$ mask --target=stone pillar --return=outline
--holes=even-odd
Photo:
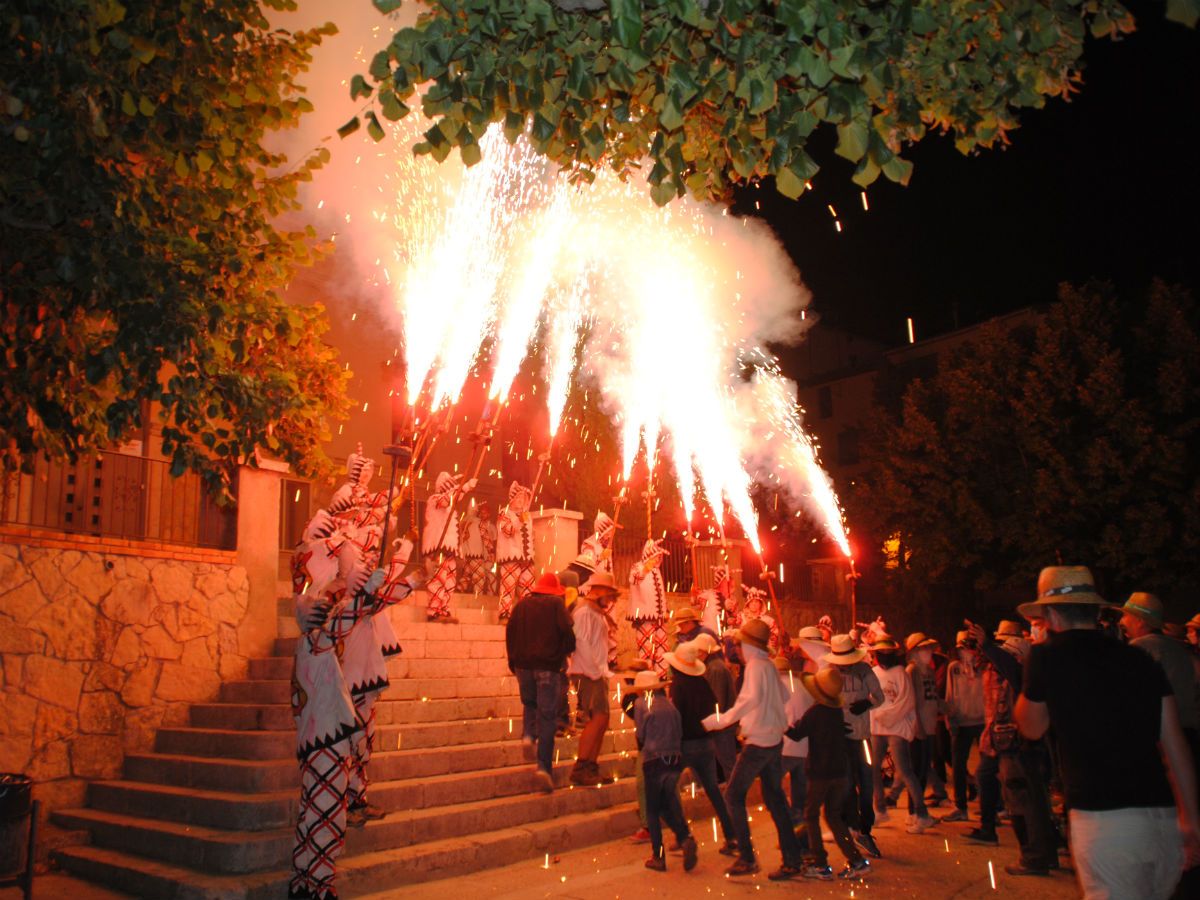
[[[277,634],[277,590],[280,540],[279,521],[281,482],[289,468],[286,464],[270,460],[260,460],[258,467],[242,466],[239,472],[237,518],[238,530],[237,553],[238,563],[246,569],[249,585],[248,612],[239,632],[239,648],[242,655],[249,657],[270,655],[273,641]]]
[[[535,575],[545,571],[559,571],[573,561],[578,554],[580,545],[579,524],[583,517],[581,512],[564,509],[545,509],[531,512],[534,537],[534,565]]]

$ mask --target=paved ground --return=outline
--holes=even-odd
[[[448,897],[506,900],[518,898],[578,898],[582,900],[614,900],[621,897],[652,897],[667,900],[697,900],[702,896],[731,897],[758,895],[823,898],[919,898],[923,900],[1003,897],[1007,900],[1065,900],[1079,896],[1072,875],[1059,873],[1048,878],[1014,878],[1004,874],[1003,865],[1015,861],[1016,851],[1012,830],[1002,826],[1000,848],[974,846],[961,839],[969,824],[939,825],[922,835],[906,835],[901,814],[874,830],[885,858],[872,861],[872,873],[864,882],[769,882],[765,873],[780,861],[768,814],[754,810],[752,828],[764,871],[753,878],[727,879],[722,873],[730,860],[715,853],[710,820],[700,820],[693,826],[700,845],[700,863],[690,874],[682,871],[681,856],[669,856],[667,873],[648,872],[642,867],[649,848],[619,841],[552,856],[548,869],[544,859],[523,861],[505,868],[378,893],[359,900],[444,900]],[[127,896],[56,873],[35,880],[34,896],[39,900],[121,900]],[[19,890],[0,889],[0,900],[20,900]],[[844,861],[835,847],[828,848],[835,871]],[[992,891],[987,862],[993,862],[997,890]]]
[[[752,828],[763,871],[752,878],[727,879],[722,873],[730,860],[717,854],[709,819],[695,823],[694,832],[700,842],[700,861],[695,870],[685,874],[680,856],[669,856],[667,873],[649,872],[642,867],[649,848],[619,841],[554,856],[546,869],[545,859],[518,863],[506,868],[369,895],[371,900],[402,897],[406,900],[444,900],[448,897],[477,898],[579,898],[585,900],[612,900],[623,896],[694,900],[703,897],[766,895],[825,898],[919,898],[923,900],[998,897],[1014,900],[1062,900],[1079,896],[1072,875],[1059,873],[1048,878],[1014,878],[1004,874],[1003,866],[1016,860],[1016,845],[1010,829],[1002,828],[1000,848],[974,846],[961,839],[969,824],[939,825],[922,835],[906,835],[901,814],[874,830],[885,858],[872,861],[872,875],[861,883],[805,881],[773,883],[765,875],[780,862],[768,813],[754,811]],[[834,846],[829,856],[836,872],[845,861]],[[988,869],[989,859],[994,865],[997,889],[992,890]]]

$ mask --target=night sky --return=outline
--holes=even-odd
[[[905,341],[905,317],[914,316],[919,337],[927,337],[1017,308],[1053,300],[1058,282],[1105,278],[1136,294],[1156,275],[1200,291],[1200,176],[1200,33],[1164,19],[1162,2],[1132,3],[1139,30],[1121,41],[1088,40],[1082,89],[1069,103],[1053,98],[1043,110],[1026,110],[1008,148],[966,157],[956,151],[949,136],[932,136],[906,153],[916,167],[908,188],[879,179],[868,191],[870,212],[862,210],[859,188],[849,180],[854,167],[832,154],[832,136],[812,154],[823,165],[811,191],[793,203],[766,186],[741,192],[739,209],[753,213],[754,200],[786,245],[814,296],[813,307],[825,321],[893,344]],[[836,207],[844,230],[837,234],[827,204]]]

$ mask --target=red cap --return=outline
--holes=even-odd
[[[552,572],[544,572],[534,583],[531,588],[531,593],[564,597],[565,591],[556,574]]]

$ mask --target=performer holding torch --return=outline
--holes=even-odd
[[[501,622],[507,621],[514,607],[529,591],[534,581],[533,528],[529,508],[532,498],[530,489],[515,481],[510,485],[508,504],[498,518],[496,554],[500,578],[499,617]]]
[[[429,577],[427,588],[428,594],[427,621],[457,625],[457,618],[452,615],[449,602],[456,586],[456,559],[458,548],[458,518],[454,508],[459,495],[474,489],[475,478],[461,484],[461,477],[442,471],[435,479],[435,489],[426,502],[425,523],[422,538],[422,552]]]

